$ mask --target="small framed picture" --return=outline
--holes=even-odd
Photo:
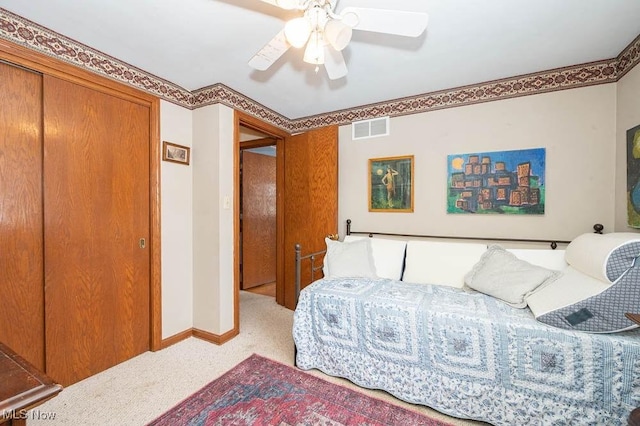
[[[413,212],[414,194],[413,196],[414,155],[397,157],[377,158],[369,159],[369,212]]]
[[[169,142],[165,141],[163,143],[163,160],[182,164],[186,165],[190,165],[190,147],[183,146]]]

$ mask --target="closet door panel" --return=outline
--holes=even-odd
[[[2,303],[0,310],[0,340],[39,369],[44,369],[44,325],[43,270],[42,155],[42,75],[0,62],[0,299]]]
[[[64,385],[68,385],[120,363],[149,349],[150,334],[149,311],[149,249],[140,247],[140,239],[149,239],[149,162],[150,112],[148,107],[108,94],[52,77],[44,77],[44,210],[46,357],[46,371],[55,380]]]

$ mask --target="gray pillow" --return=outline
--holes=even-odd
[[[470,288],[502,300],[512,306],[518,308],[523,308],[527,306],[525,298],[535,290],[557,279],[563,273],[534,265],[519,258],[498,245],[491,245],[474,266],[465,276],[465,284]]]

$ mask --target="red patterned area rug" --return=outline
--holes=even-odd
[[[319,425],[335,426],[344,425],[406,425],[451,426],[447,423],[433,419],[319,378],[292,367],[254,354],[219,378],[210,383],[149,424],[154,426],[167,425]]]

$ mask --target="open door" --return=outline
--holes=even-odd
[[[276,163],[275,148],[267,147],[266,153],[272,151],[274,155],[268,155],[257,151],[243,150],[241,157],[241,283],[241,289],[245,290],[276,282],[276,261],[277,243],[276,226],[277,222],[276,193]]]
[[[319,251],[325,248],[324,236],[337,233],[338,225],[338,126],[331,126],[284,138],[284,245],[282,249],[284,268],[284,301],[280,303],[291,309],[295,309],[296,302],[295,293],[295,244],[300,243],[304,254]],[[307,283],[310,278],[309,264],[302,270],[303,284]]]

